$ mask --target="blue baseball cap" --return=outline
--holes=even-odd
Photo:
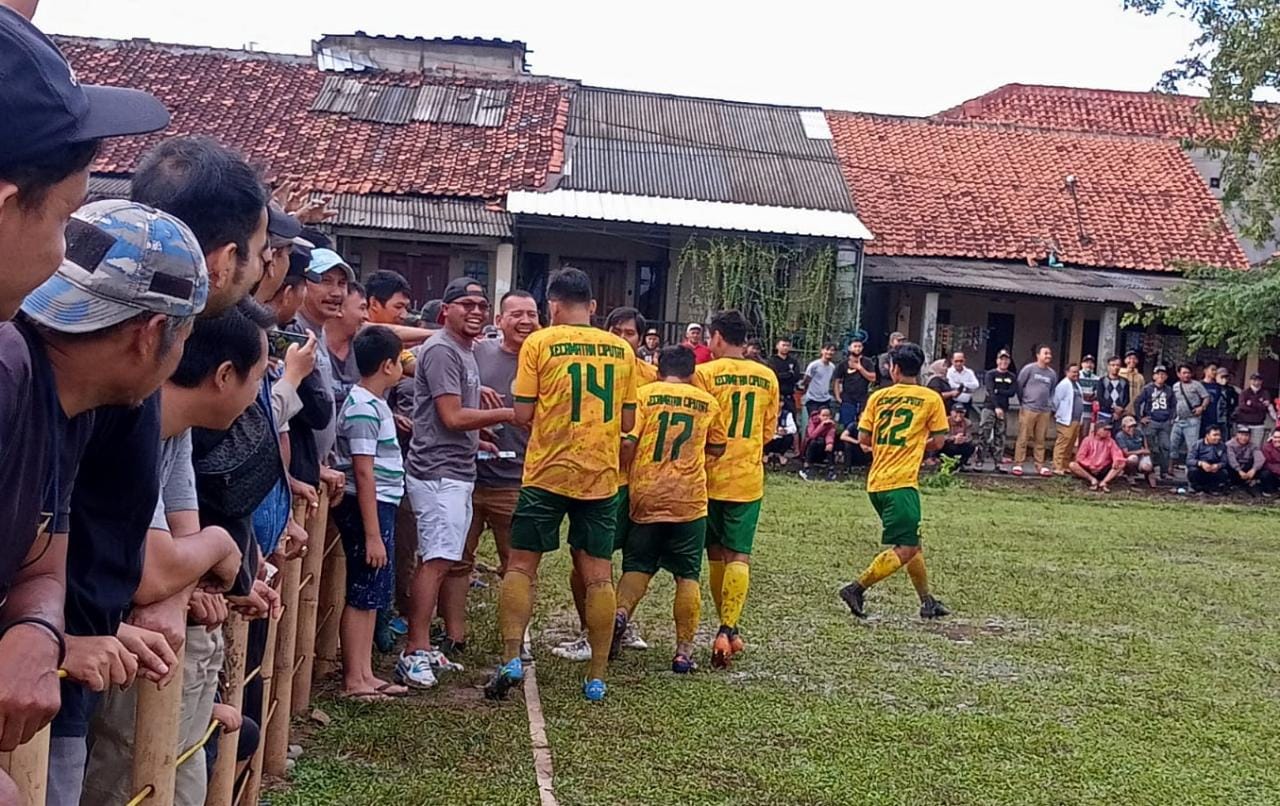
[[[0,143],[4,143],[3,158],[8,164],[19,163],[63,146],[111,137],[146,133],[166,128],[170,114],[159,100],[146,92],[127,88],[81,85],[64,57],[54,44],[29,21],[11,8],[0,5]]]
[[[66,257],[56,273],[24,299],[21,309],[27,317],[54,331],[66,333],[93,333],[147,312],[185,318],[202,313],[208,297],[209,279],[202,248],[189,227],[174,216],[135,202],[111,199],[84,205],[72,216],[66,231]]]
[[[306,279],[312,282],[320,282],[324,274],[336,268],[341,268],[344,272],[348,282],[353,282],[356,278],[353,270],[337,253],[330,249],[324,248],[316,248],[311,251],[310,262],[306,270]]]

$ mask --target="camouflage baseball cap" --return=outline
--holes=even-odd
[[[103,330],[145,312],[179,317],[193,317],[204,310],[210,284],[202,250],[192,231],[179,219],[150,207],[126,200],[108,199],[84,205],[73,216],[66,230],[66,256],[56,273],[26,298],[21,309],[29,318],[54,331],[69,333],[87,333]]]

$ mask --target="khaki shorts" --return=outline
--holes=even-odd
[[[499,560],[499,575],[504,573],[508,564],[511,545],[511,535],[512,523],[520,491],[518,487],[501,488],[476,486],[472,495],[472,515],[462,559],[450,571],[451,575],[470,574],[474,569],[476,552],[486,525],[493,533]]]

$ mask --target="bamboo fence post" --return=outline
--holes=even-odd
[[[265,757],[266,735],[271,724],[274,709],[272,702],[273,688],[272,684],[276,653],[276,639],[280,619],[269,619],[265,647],[257,675],[262,683],[262,712],[260,716],[262,721],[259,727],[259,742],[250,764],[250,772],[236,801],[246,806],[257,806],[261,790],[261,782]],[[278,572],[277,577],[283,585],[283,572]],[[283,587],[278,589],[283,594]]]
[[[264,734],[266,738],[266,752],[264,758],[264,771],[276,777],[284,777],[289,742],[292,687],[295,670],[296,631],[298,622],[299,594],[302,559],[297,558],[284,562],[280,594],[284,610],[277,631],[272,705],[273,717]],[[294,507],[293,519],[301,525],[305,525],[306,509]]]
[[[296,648],[298,671],[293,683],[291,713],[296,714],[305,711],[311,699],[315,654],[319,596],[328,519],[328,499],[327,490],[322,488],[319,493],[319,507],[307,520],[308,540],[307,554],[301,560],[302,585],[299,596]],[[304,500],[297,505],[302,512],[307,512],[306,504]]]
[[[47,724],[28,741],[9,753],[0,753],[0,769],[6,770],[18,788],[22,806],[45,806],[47,793],[48,772],[51,726]]]
[[[339,628],[342,611],[345,605],[346,568],[345,554],[334,522],[329,517],[324,544],[324,561],[319,598],[319,626],[315,648],[315,662],[313,677],[326,675],[340,668],[339,643]]]
[[[226,683],[221,702],[243,712],[243,697],[245,665],[248,631],[248,621],[233,611],[224,625],[225,648],[224,672]],[[224,731],[219,737],[217,758],[209,785],[206,801],[207,806],[231,806],[234,793],[236,759],[240,733],[228,733]]]
[[[138,689],[131,787],[135,796],[150,787],[151,793],[145,800],[149,806],[172,806],[175,798],[176,758],[184,748],[179,748],[185,646],[176,653],[176,672],[172,680],[162,689],[149,680],[137,679],[133,685]]]

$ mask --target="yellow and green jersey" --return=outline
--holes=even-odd
[[[658,370],[656,366],[645,361],[637,357],[635,361],[636,373],[636,381],[637,387],[658,381]]]
[[[917,488],[919,470],[928,442],[936,435],[949,433],[949,425],[944,403],[938,393],[921,385],[900,383],[871,393],[859,420],[858,431],[872,436],[872,464],[868,474],[867,491],[872,493],[901,488]]]
[[[581,500],[598,500],[615,495],[623,410],[636,406],[635,361],[630,344],[613,334],[589,326],[555,325],[532,333],[521,346],[512,393],[517,403],[535,403],[535,409],[523,472],[523,484]]]
[[[686,523],[707,515],[706,445],[725,445],[726,435],[719,405],[710,394],[687,383],[672,383],[660,381],[641,386],[634,430],[626,437],[637,442],[629,474],[631,520],[636,523]]]
[[[725,453],[711,462],[708,467],[708,495],[711,500],[742,503],[762,499],[764,486],[763,455],[764,445],[772,436],[776,426],[780,405],[777,377],[768,366],[749,359],[724,357],[699,365],[694,378],[695,384],[715,398],[720,407],[727,437]]]

